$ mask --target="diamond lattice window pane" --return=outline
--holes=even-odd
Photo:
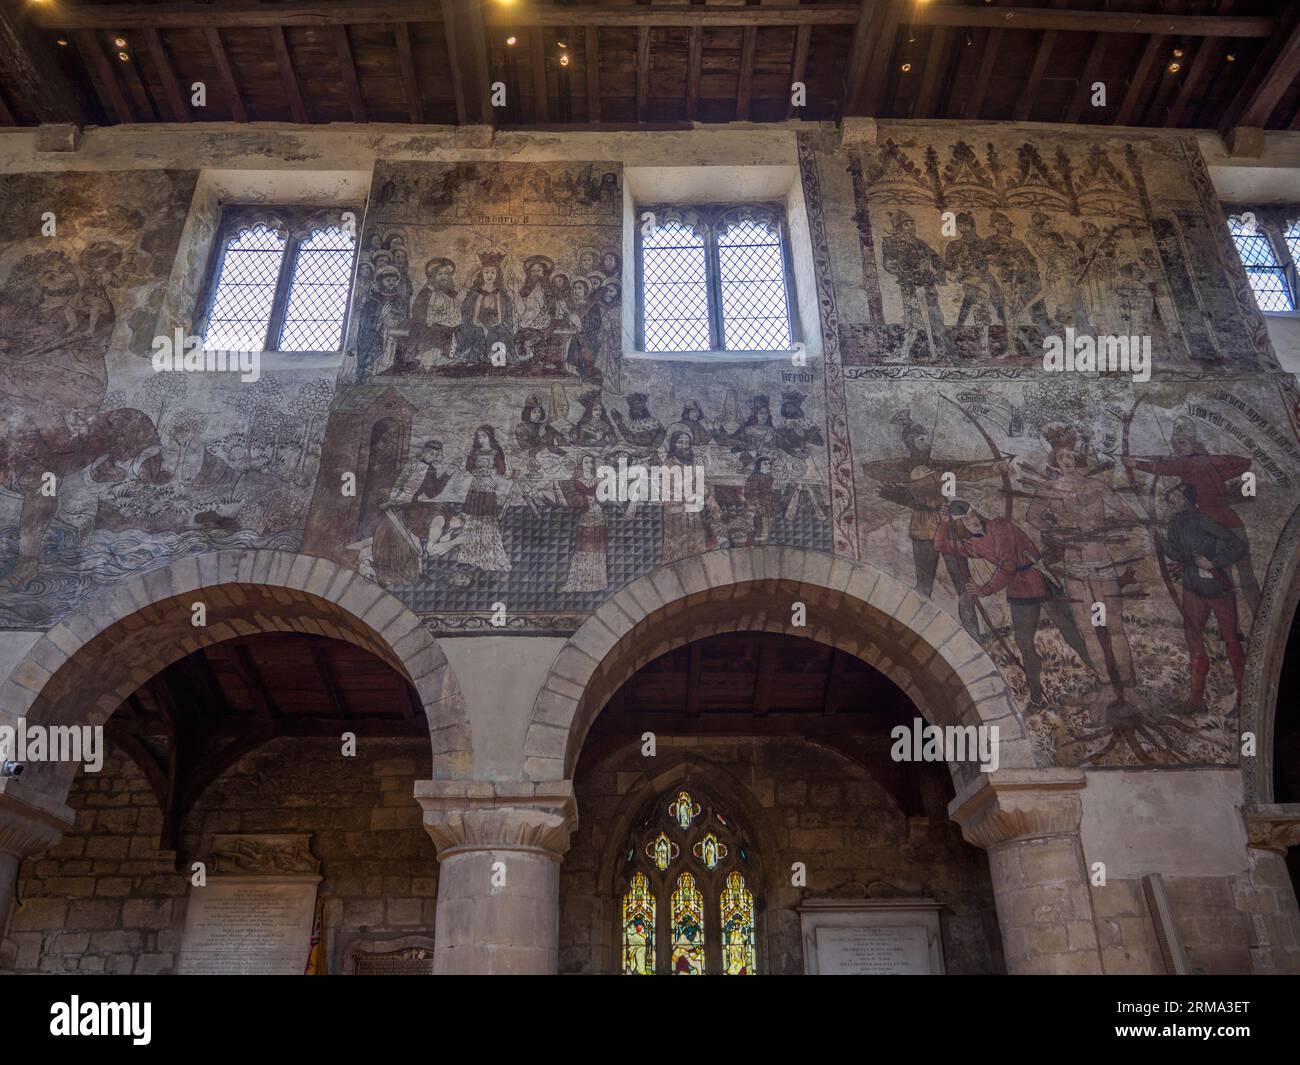
[[[221,269],[204,337],[204,349],[209,350],[240,351],[261,351],[265,346],[267,329],[272,312],[278,278],[285,247],[285,239],[263,223],[239,232],[230,239],[222,256]]]
[[[1229,219],[1229,228],[1241,260],[1260,309],[1264,311],[1291,311],[1295,309],[1294,300],[1270,240],[1253,226],[1247,227],[1239,218],[1233,217]]]
[[[683,223],[671,221],[654,227],[642,240],[643,312],[645,350],[669,352],[706,351],[710,349],[708,287],[704,237]]]
[[[792,344],[787,287],[779,230],[756,220],[745,219],[726,226],[718,233],[718,252],[724,336],[724,347],[728,350],[788,350]]]
[[[1290,223],[1285,231],[1284,235],[1293,263],[1300,265],[1300,219]]]
[[[279,345],[281,351],[338,351],[341,345],[343,325],[349,295],[356,240],[338,227],[318,229],[299,245],[294,264],[286,312]]]

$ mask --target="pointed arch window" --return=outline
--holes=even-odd
[[[223,215],[215,247],[205,311],[199,330],[205,350],[311,352],[336,352],[341,350],[356,258],[356,239],[342,222],[349,212],[311,208],[229,207]]]
[[[751,883],[757,874],[744,833],[706,797],[691,788],[679,788],[656,799],[636,825],[624,849],[625,869],[620,879],[619,934],[622,972],[627,975],[696,975],[716,973],[751,975],[757,972],[758,954],[756,929],[758,912]]]
[[[1289,312],[1296,310],[1295,297],[1267,225],[1261,225],[1254,211],[1228,216],[1229,230],[1260,310],[1266,312]]]

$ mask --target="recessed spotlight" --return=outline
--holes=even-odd
[[[1236,62],[1236,57],[1235,53],[1226,53],[1225,60],[1228,62]]]
[[[127,42],[123,37],[118,37],[114,39],[114,43],[119,49],[123,49],[127,46]]]
[[[68,44],[68,40],[61,38],[56,41],[59,46],[66,47]]]
[[[912,64],[910,62],[906,62],[901,65],[900,70],[904,73],[910,72],[912,68]]]
[[[1172,55],[1176,58],[1182,58],[1184,55],[1184,50],[1181,48],[1176,48],[1172,50]]]
[[[119,51],[118,57],[121,61],[125,62],[129,61],[130,57],[125,51]]]
[[[514,46],[517,42],[517,38],[512,35],[506,39],[505,43],[509,46]]]
[[[561,50],[567,50],[567,46],[566,42],[562,41],[557,41],[557,47]]]
[[[570,58],[568,54],[561,54],[559,61],[562,66],[568,66],[570,62]]]
[[[1170,73],[1175,73],[1179,72],[1181,68],[1181,64],[1177,62],[1171,62],[1167,68]]]

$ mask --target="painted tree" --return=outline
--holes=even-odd
[[[146,406],[158,409],[153,422],[161,433],[166,413],[169,407],[184,400],[187,390],[187,385],[184,373],[163,372],[155,374],[147,380],[143,388]]]
[[[334,392],[334,386],[331,380],[326,378],[318,378],[300,389],[290,405],[290,411],[301,419],[302,431],[299,441],[299,450],[295,469],[301,470],[305,467],[308,454],[317,424],[328,415]]]
[[[272,374],[266,373],[253,382],[239,384],[239,394],[234,404],[236,411],[244,417],[246,424],[244,435],[244,461],[252,461],[251,449],[259,421],[270,412],[277,409],[283,400],[285,391],[283,384]]]
[[[207,427],[208,419],[207,414],[188,408],[183,408],[174,415],[168,432],[181,448],[178,460],[178,469],[183,470],[192,443],[199,438]]]

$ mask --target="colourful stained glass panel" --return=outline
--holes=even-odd
[[[648,879],[642,872],[633,875],[628,891],[624,894],[622,906],[623,939],[622,962],[623,975],[653,975],[655,971],[655,925],[656,901],[650,890]]]
[[[679,855],[680,849],[677,844],[668,839],[665,833],[661,832],[655,839],[646,844],[645,853],[654,860],[658,870],[665,870]]]
[[[703,975],[705,971],[703,896],[697,887],[693,875],[687,872],[680,875],[671,898],[672,936],[671,972],[675,975]]]
[[[720,898],[721,932],[723,972],[728,975],[753,975],[756,970],[756,954],[754,924],[754,906],[753,897],[740,873],[732,872],[728,877]]]
[[[698,842],[692,847],[692,853],[711,870],[727,857],[729,850],[727,846],[719,841],[713,833],[709,832]]]
[[[675,800],[669,807],[669,813],[683,830],[688,829],[695,819],[701,813],[701,806],[685,791],[681,791]]]

